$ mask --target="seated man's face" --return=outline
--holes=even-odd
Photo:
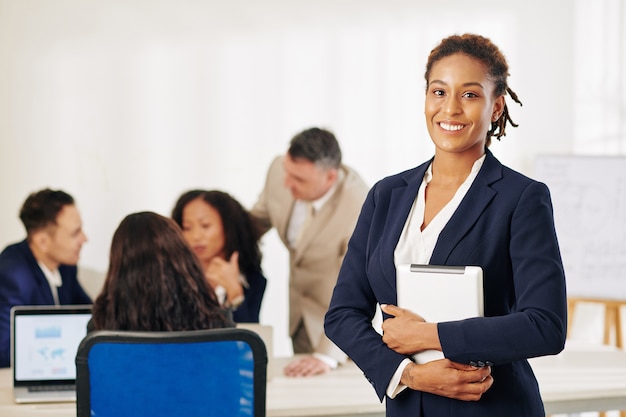
[[[45,256],[52,262],[57,264],[76,265],[79,259],[82,246],[87,240],[82,228],[82,221],[76,205],[66,205],[59,213],[56,220],[56,225],[51,226],[47,232],[49,235],[49,239],[45,248]]]

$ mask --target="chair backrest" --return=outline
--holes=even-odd
[[[95,331],[87,335],[79,346],[76,359],[77,373],[77,417],[106,416],[116,417],[167,416],[246,416],[265,417],[266,391],[267,354],[263,340],[254,332],[244,329],[229,328],[178,332]]]

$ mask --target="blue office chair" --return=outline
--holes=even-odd
[[[267,353],[264,343],[257,333],[245,329],[229,328],[221,329],[175,332],[94,331],[83,339],[78,349],[76,360],[77,372],[77,417],[206,416],[233,417],[244,416],[265,417]]]

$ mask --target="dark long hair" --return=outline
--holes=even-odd
[[[109,266],[103,289],[93,304],[93,322],[95,329],[116,330],[173,331],[228,327],[233,324],[224,316],[214,292],[208,284],[198,260],[187,244],[180,230],[172,220],[151,212],[141,212],[128,215],[120,224],[114,234],[111,245]]]
[[[197,199],[201,199],[216,210],[219,214],[222,221],[224,233],[224,256],[228,260],[234,251],[239,252],[239,269],[244,274],[256,272],[261,273],[262,254],[259,245],[259,241],[261,234],[259,226],[255,220],[239,202],[227,193],[216,190],[191,190],[181,195],[176,203],[172,213],[173,220],[182,228],[183,222],[183,211],[187,204]]]

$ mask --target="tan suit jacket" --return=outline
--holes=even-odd
[[[264,188],[251,211],[252,215],[261,221],[265,231],[275,227],[281,240],[289,251],[290,263],[289,292],[289,325],[290,337],[294,334],[299,323],[303,320],[307,333],[315,351],[333,358],[340,362],[344,362],[347,356],[325,336],[323,326],[324,316],[328,308],[341,264],[363,203],[369,188],[357,173],[350,168],[342,165],[343,178],[330,198],[315,215],[309,226],[298,241],[298,247],[292,249],[287,239],[287,230],[295,200],[290,192],[284,185],[283,157],[277,157],[270,166]]]

